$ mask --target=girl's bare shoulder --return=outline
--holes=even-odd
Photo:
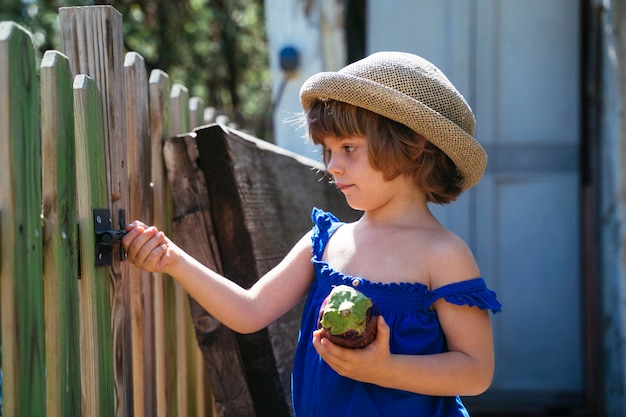
[[[458,236],[449,230],[442,227],[440,230],[431,234],[431,243],[428,250],[430,286],[432,290],[451,283],[480,277],[480,271],[474,256],[466,242]]]

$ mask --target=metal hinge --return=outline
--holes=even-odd
[[[120,255],[120,260],[126,260],[126,255],[121,244],[122,239],[126,233],[125,214],[125,210],[119,209],[119,220],[120,230],[113,230],[113,222],[109,209],[93,209],[93,215],[94,227],[96,239],[95,246],[95,266],[110,266],[113,262],[113,247],[119,245]]]

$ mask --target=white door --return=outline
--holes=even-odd
[[[368,53],[383,50],[401,50],[422,55],[443,70],[471,104],[477,119],[477,138],[486,148],[489,159],[487,172],[480,184],[450,206],[433,209],[440,219],[469,243],[477,258],[489,286],[496,291],[504,311],[493,318],[497,360],[495,378],[488,393],[476,399],[465,400],[476,409],[502,405],[508,410],[535,407],[566,406],[581,402],[583,387],[580,200],[579,148],[580,138],[579,2],[568,0],[443,0],[397,0],[386,2],[374,0],[368,3],[367,40]]]

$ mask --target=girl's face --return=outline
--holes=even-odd
[[[366,137],[358,136],[354,137],[342,138],[329,137],[325,138],[324,143],[325,160],[327,164],[327,171],[332,177],[334,184],[345,196],[349,205],[354,209],[367,211],[376,209],[390,201],[399,190],[399,185],[407,183],[399,178],[389,181],[385,180],[382,172],[372,167],[369,161],[368,152],[368,142]]]

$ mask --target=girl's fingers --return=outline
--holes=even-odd
[[[157,262],[163,254],[165,244],[164,235],[160,232],[147,229],[141,237],[145,237],[150,236],[150,238],[141,245],[134,258],[137,265],[145,265],[151,262]]]
[[[136,220],[126,225],[126,231],[129,232],[134,229],[138,227],[142,227],[144,230],[148,228],[148,225],[138,220]]]
[[[151,272],[163,272],[172,263],[172,259],[176,258],[176,246],[161,232],[155,226],[149,226],[139,221],[134,221],[126,226],[127,233],[122,240],[122,244],[127,256],[126,259],[136,267]]]
[[[128,225],[126,229],[127,231],[126,235],[122,239],[122,245],[124,249],[128,256],[132,256],[134,254],[132,248],[133,244],[138,237],[142,234],[145,228],[140,226],[132,226]]]
[[[159,244],[150,251],[143,260],[141,264],[136,264],[143,269],[153,272],[159,272],[163,266],[163,259],[167,252],[167,244]]]
[[[122,242],[126,251],[128,259],[133,263],[140,264],[144,262],[150,251],[159,245],[166,242],[163,234],[153,227],[149,227],[145,229],[141,226],[134,227],[124,237]]]

